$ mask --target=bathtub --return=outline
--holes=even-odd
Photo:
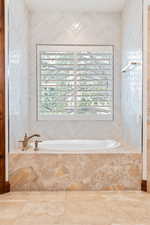
[[[39,143],[39,151],[44,152],[46,152],[51,154],[55,153],[56,154],[68,154],[66,153],[73,154],[79,154],[96,153],[100,153],[103,151],[101,150],[106,151],[111,149],[115,149],[119,147],[120,145],[120,143],[115,140],[49,140]],[[32,144],[33,149],[34,148],[34,144]]]
[[[142,164],[142,157],[141,153],[126,146],[120,141],[120,143],[115,140],[47,140],[39,143],[39,151],[34,151],[34,142],[31,147],[31,148],[25,151],[18,150],[9,154],[9,179],[12,191],[70,191],[81,191],[85,190],[89,191],[120,190],[140,190],[141,186]]]

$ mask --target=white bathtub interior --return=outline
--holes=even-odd
[[[63,150],[61,151],[70,150],[79,150],[83,151],[93,150],[110,149],[112,149],[120,146],[121,145],[114,140],[79,140],[55,140],[53,141],[44,141],[43,143],[39,143],[39,147],[40,149],[44,149],[49,151],[54,150]]]
[[[115,153],[119,154],[124,153],[134,153],[138,154],[140,153],[139,149],[131,147],[132,146],[127,145],[116,140],[83,140],[79,139],[81,140],[44,140],[39,142],[37,148],[35,148],[35,142],[30,143],[30,144],[27,150],[24,150],[21,145],[17,150],[10,152],[13,154],[19,153],[20,154],[47,154],[74,154],[101,154],[106,153],[110,154]]]

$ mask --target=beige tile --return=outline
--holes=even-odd
[[[66,198],[66,192],[61,191],[57,191],[56,193],[56,191],[50,192],[45,191],[43,192],[28,192],[28,200],[32,200],[31,199],[34,201],[64,201]]]
[[[7,201],[25,201],[30,198],[28,196],[29,194],[28,193],[30,192],[11,192],[1,195],[0,196],[0,202]]]
[[[74,192],[68,191],[66,194],[66,200],[69,201],[82,201],[97,200],[105,202],[110,201],[120,200],[129,201],[139,201],[143,199],[150,198],[150,195],[147,196],[146,193],[142,192],[130,191],[72,191]]]
[[[102,194],[100,195],[101,194],[97,191],[69,191],[67,192],[66,193],[66,197],[67,201],[76,201],[74,200],[81,201],[96,200],[98,197],[99,199],[104,197],[103,196]]]
[[[65,200],[66,196],[66,192],[45,192],[47,191],[43,192],[31,192],[27,191],[29,192],[12,192],[2,195],[0,195],[0,202],[4,200],[6,201],[6,200],[10,201],[8,200],[23,201],[32,201],[30,200],[37,201],[49,201],[47,200],[61,201]]]
[[[112,219],[111,215],[108,212],[104,203],[99,201],[95,201],[74,201],[66,203],[65,212],[65,217],[64,222],[67,223],[72,223],[91,224],[97,224],[102,225],[100,224],[106,225],[111,223]]]
[[[137,191],[129,191],[125,192],[120,192],[120,196],[125,200],[130,202],[131,201],[136,201],[134,202],[138,201],[141,201],[142,204],[150,202],[150,194],[149,194],[145,192]]]
[[[23,210],[21,215],[17,220],[16,224],[19,225],[29,225],[27,224],[32,225],[41,225],[56,224],[63,223],[64,213],[64,202],[46,201],[48,202],[42,201],[44,202],[40,201],[41,202],[35,201],[33,204],[33,200],[32,198],[31,202],[27,203]]]
[[[67,223],[65,222],[63,225],[112,225],[110,222],[105,222],[102,220],[97,223]],[[120,225],[120,224],[114,224],[114,225]],[[122,224],[121,224],[122,225]]]
[[[69,224],[69,222],[72,223],[77,223],[86,224],[86,223],[99,225],[103,224],[103,225],[107,224],[112,225],[112,224],[117,225],[150,225],[150,205],[145,205],[141,206],[144,200],[144,195],[146,194],[141,193],[137,194],[139,193],[129,192],[105,192],[101,193],[97,192],[97,196],[98,195],[102,197],[103,195],[103,198],[95,200],[89,201],[76,201],[76,197],[74,200],[71,200],[66,203],[65,218],[65,222]]]
[[[64,215],[64,204],[63,202],[47,201],[49,202],[42,201],[44,202],[36,202],[32,203],[32,202],[27,203],[22,212],[22,215],[27,216],[32,216],[45,215],[45,214],[50,216],[54,216],[56,217]]]
[[[97,200],[104,201],[108,199],[109,200],[113,198],[113,197],[117,195],[117,196],[122,192],[117,191],[113,192],[115,191],[69,191],[66,193],[66,197],[67,201],[82,201]]]
[[[52,225],[56,224],[59,225],[63,225],[63,220],[61,223],[60,219],[51,217],[52,216],[44,215],[37,215],[39,216],[34,217],[36,216],[27,216],[20,218],[18,218],[15,224],[16,225]]]
[[[103,201],[107,202],[105,203],[109,202],[113,204],[114,204],[114,201],[125,201],[130,202],[131,200],[136,201],[137,201],[136,194],[137,196],[136,192],[131,191],[132,192],[128,191],[107,191],[101,192],[101,191],[97,193],[97,197],[98,195],[99,197],[97,200],[100,198],[103,198]],[[140,195],[141,192],[137,192]]]
[[[147,205],[142,204],[142,201],[129,201],[127,202],[117,202],[119,203],[114,206],[114,208],[115,206],[117,211],[117,206],[120,207],[121,210],[127,215],[128,219],[136,224],[150,224],[150,208],[148,207],[145,206]]]
[[[128,192],[123,191],[111,192],[113,191],[105,192],[82,192],[67,192],[66,195],[62,201],[58,201],[57,194],[59,195],[59,193],[54,192],[48,193],[44,192],[10,193],[0,196],[2,198],[0,202],[0,225],[55,225],[53,224],[62,225],[150,225],[150,194],[142,192],[136,192],[132,191]],[[61,192],[60,191],[60,195],[65,196]],[[18,198],[14,200],[16,196]],[[28,200],[21,200],[26,199]]]
[[[111,212],[113,219],[113,223],[120,224],[122,225],[123,224],[139,225],[144,224],[149,225],[150,223],[150,215],[149,211],[150,209],[150,205],[145,205],[144,201],[144,194],[129,192],[124,192],[126,193],[121,192],[123,193],[119,193],[116,195],[112,196],[112,199],[109,199],[107,207],[107,209],[110,213]],[[147,198],[146,202],[150,201]]]
[[[141,154],[121,154],[97,154],[87,155],[89,154],[81,155],[77,154],[65,155],[56,155],[34,154],[29,155],[27,154],[16,154],[10,155],[10,171],[9,176],[12,190],[15,191],[61,191],[65,190],[74,191],[82,191],[127,190],[140,190],[141,184]],[[92,197],[88,197],[91,199]]]
[[[0,202],[0,220],[3,219],[15,219],[22,211],[25,205],[25,203],[23,202],[18,202],[13,201],[9,202]]]
[[[0,219],[0,225],[15,225],[16,220],[12,219]]]

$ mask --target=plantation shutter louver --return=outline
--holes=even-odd
[[[112,46],[49,46],[38,46],[37,55],[38,53],[38,113],[39,117],[46,118],[49,116],[59,116],[80,117],[84,119],[87,117],[103,119],[111,120],[113,116],[113,50]]]

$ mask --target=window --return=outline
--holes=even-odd
[[[37,61],[38,95],[38,119],[42,120],[55,119],[80,119],[109,120],[113,119],[113,51],[113,46],[102,46],[82,45],[78,46],[72,45],[58,45],[54,46],[46,45],[37,45]]]

